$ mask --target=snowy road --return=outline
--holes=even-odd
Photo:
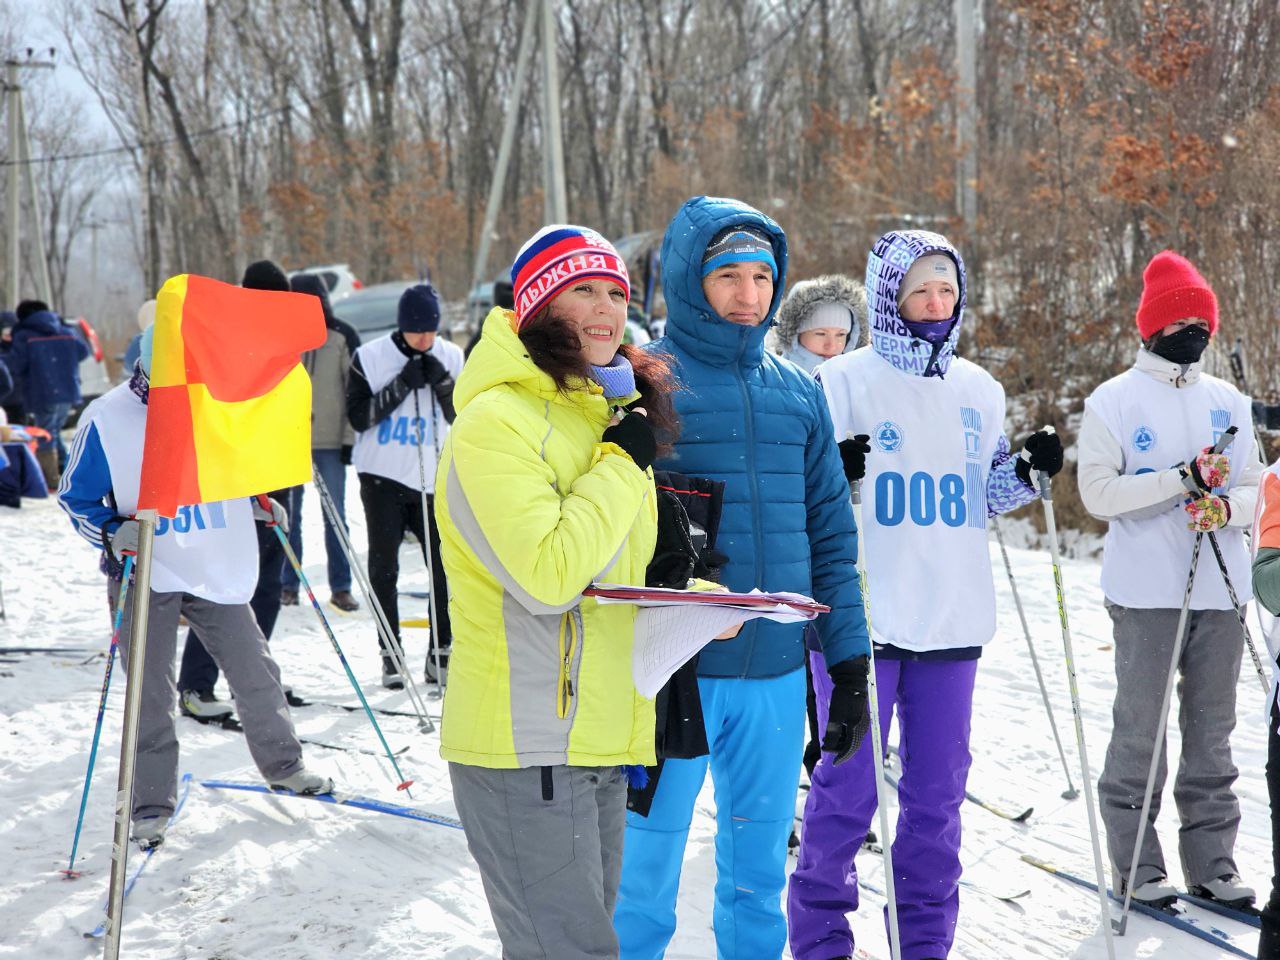
[[[459,831],[316,803],[196,788],[127,905],[123,955],[133,960],[230,960],[406,957],[459,960],[500,956],[477,875]],[[0,956],[68,960],[100,954],[101,946],[80,936],[98,923],[106,891],[123,690],[117,670],[79,858],[83,879],[63,881],[104,664],[101,654],[0,655],[0,946]],[[965,879],[988,891],[1032,891],[1012,905],[964,887],[954,958],[1105,958],[1095,897],[1019,862],[1025,852],[1092,878],[1083,800],[1062,800],[1065,784],[995,544],[999,632],[979,668],[970,791],[994,804],[1036,811],[1026,824],[1013,824],[969,803],[964,810]],[[0,622],[0,647],[39,646],[105,651],[109,637],[104,587],[94,556],[50,500],[0,512],[0,571],[9,618]],[[1090,755],[1096,779],[1109,735],[1113,680],[1109,622],[1102,606],[1095,563],[1070,561],[1065,568]],[[1247,659],[1239,684],[1240,724],[1233,739],[1243,820],[1236,856],[1246,880],[1265,892],[1269,885],[1269,825],[1264,778],[1265,737],[1260,694]],[[1077,787],[1079,777],[1049,564],[1045,553],[1010,550]],[[272,645],[287,682],[309,699],[354,703],[355,698],[309,606],[284,609]],[[715,956],[710,904],[714,859],[710,786],[700,798],[683,876],[679,931],[667,957],[700,960]],[[416,782],[412,802],[434,813],[455,813],[436,736],[419,734],[411,718],[379,717],[392,747],[410,746],[400,765]],[[257,779],[242,737],[181,720],[182,768],[200,778]],[[1230,955],[1146,918],[1136,917],[1117,946],[1117,957],[1204,960]],[[385,760],[307,746],[308,765],[330,773],[348,790],[401,802]],[[345,617],[325,609],[373,703],[408,710],[406,696],[380,690],[373,630],[365,611]],[[294,710],[295,722],[304,737],[377,748],[363,715],[313,706]],[[888,957],[875,897],[869,894],[853,923],[860,945],[877,957]],[[307,491],[307,572],[323,581],[323,550],[315,492]],[[1176,820],[1169,794],[1159,831],[1176,877]],[[1225,919],[1212,921],[1246,951],[1256,948],[1256,932]],[[421,590],[427,580],[419,554],[404,550],[408,585]],[[418,670],[427,646],[422,630],[407,630],[405,647]],[[883,886],[879,860],[863,853],[859,862],[869,883]],[[351,495],[354,542],[365,541],[357,496]],[[401,616],[424,616],[406,602]]]

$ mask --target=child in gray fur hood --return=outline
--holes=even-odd
[[[862,327],[861,318],[866,312],[865,290],[861,283],[845,275],[826,275],[797,283],[788,294],[778,311],[774,330],[775,350],[811,375],[821,362],[860,346]]]

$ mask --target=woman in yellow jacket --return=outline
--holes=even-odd
[[[623,766],[654,764],[654,704],[635,690],[631,670],[635,607],[599,604],[581,593],[594,580],[642,586],[656,536],[655,492],[650,466],[658,449],[655,428],[665,437],[675,434],[670,375],[663,361],[621,344],[630,290],[625,264],[605,238],[580,226],[546,226],[523,246],[511,270],[516,310],[494,309],[455,387],[456,416],[438,468],[435,506],[450,594],[453,643],[442,730],[442,756],[448,761],[454,795],[507,960],[606,958],[619,955],[612,919],[621,861],[627,794]]]

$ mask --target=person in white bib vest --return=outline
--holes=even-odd
[[[1250,400],[1231,385],[1203,372],[1201,357],[1220,325],[1214,291],[1190,262],[1167,250],[1147,264],[1136,320],[1141,339],[1134,367],[1100,385],[1087,399],[1079,436],[1079,491],[1086,510],[1110,523],[1104,544],[1102,585],[1115,639],[1117,688],[1113,712],[1113,732],[1099,784],[1099,796],[1117,893],[1129,877],[1152,750],[1161,754],[1132,897],[1148,904],[1168,904],[1175,898],[1155,827],[1167,773],[1163,718],[1159,713],[1197,533],[1215,531],[1239,602],[1251,599],[1250,561],[1243,534],[1252,524],[1262,467],[1254,438]],[[1255,894],[1240,881],[1232,852],[1241,813],[1232,786],[1236,778],[1229,741],[1235,722],[1235,694],[1242,656],[1242,631],[1215,557],[1206,543],[1198,561],[1180,665],[1181,759],[1173,793],[1181,821],[1179,841],[1183,875],[1191,891],[1235,902],[1250,902]],[[1223,455],[1211,449],[1230,425],[1239,429]],[[1184,475],[1193,478],[1201,493],[1193,498],[1184,489]]]
[[[270,785],[309,795],[332,792],[332,779],[305,770],[301,746],[292,725],[279,672],[248,603],[258,582],[258,548],[254,518],[280,522],[286,513],[274,500],[270,514],[248,498],[180,507],[174,518],[160,518],[155,532],[146,650],[142,688],[132,812],[132,837],[146,848],[160,844],[177,799],[178,745],[175,726],[175,657],[179,617],[187,618],[231,686],[251,756]],[[120,589],[124,555],[137,551],[139,528],[136,513],[146,424],[152,327],[143,334],[140,358],[132,378],[91,403],[82,414],[57,495],[78,534],[104,552],[110,602],[113,608]],[[133,615],[129,602],[120,629],[121,666],[127,665]]]
[[[440,646],[440,664],[446,670],[451,634],[446,580],[434,515],[435,473],[444,438],[454,418],[453,388],[465,360],[462,348],[438,336],[440,309],[437,293],[428,285],[407,288],[398,305],[398,330],[361,346],[355,353],[347,386],[347,415],[356,433],[353,460],[359,479],[369,544],[368,560],[370,584],[398,641],[400,636],[398,599],[399,549],[407,530],[426,548],[429,539],[436,617],[434,639]],[[382,650],[382,683],[392,690],[404,685],[387,650]],[[428,649],[425,674],[428,682],[437,680],[435,652]],[[425,533],[421,493],[425,491],[428,515]]]
[[[1025,457],[1014,457],[1004,432],[1005,390],[984,369],[954,355],[968,293],[963,261],[949,240],[933,232],[907,230],[888,232],[875,242],[867,262],[866,283],[870,345],[823,362],[815,373],[827,399],[847,480],[864,480],[861,523],[883,747],[887,746],[892,716],[897,712],[902,773],[898,791],[901,813],[892,847],[902,956],[911,960],[949,956],[959,911],[961,808],[971,757],[968,743],[978,657],[995,632],[995,598],[988,551],[987,519],[1029,503],[1036,497],[1031,470],[1053,475],[1063,466],[1062,447],[1055,434],[1036,432],[1024,442]],[[788,913],[792,954],[799,960],[829,960],[854,954],[848,917],[859,905],[855,857],[878,806],[870,739],[848,758],[823,750],[805,807],[800,857],[789,886]],[[810,653],[821,730],[841,720],[840,692],[818,652]]]

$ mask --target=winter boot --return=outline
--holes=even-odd
[[[448,666],[449,656],[451,651],[449,647],[442,647],[439,651],[439,657],[440,667],[438,677],[438,684],[443,687],[447,684]],[[424,675],[425,683],[429,685],[437,685],[436,657],[434,653],[429,653],[426,660]]]
[[[274,790],[288,791],[301,796],[311,796],[332,794],[334,787],[332,779],[321,775],[309,772],[304,768],[290,776],[279,780],[269,782],[270,787]]]
[[[1253,904],[1257,895],[1253,889],[1244,885],[1240,877],[1234,874],[1226,874],[1200,885],[1192,885],[1188,891],[1194,895],[1214,900],[1233,907],[1241,907]]]
[[[182,714],[202,722],[208,722],[225,719],[231,716],[234,712],[232,706],[224,701],[219,701],[211,690],[187,690],[181,692],[180,701]]]
[[[139,818],[132,822],[131,833],[132,838],[144,850],[148,850],[163,844],[169,818],[161,816]]]
[[[295,606],[299,604],[299,594],[297,589],[287,588],[283,588],[281,592],[281,606]]]
[[[387,657],[382,657],[382,676],[381,681],[384,688],[391,690],[400,690],[404,688],[404,682],[403,678],[397,669],[393,660]]]
[[[36,458],[42,472],[47,488],[50,492],[57,492],[60,480],[56,450],[51,446],[44,448],[37,448]]]
[[[330,604],[339,610],[345,613],[356,612],[360,607],[358,601],[354,598],[350,590],[334,591],[330,599]]]
[[[1157,877],[1140,885],[1133,891],[1132,900],[1136,901],[1157,909],[1163,909],[1176,902],[1178,891],[1165,877]],[[1121,890],[1126,889],[1122,883]]]

